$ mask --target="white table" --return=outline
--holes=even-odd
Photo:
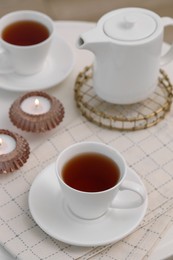
[[[55,96],[60,99],[66,108],[68,103],[68,109],[73,108],[74,111],[74,99],[67,99],[67,96],[73,95],[73,87],[69,88],[63,88],[67,84],[73,86],[77,75],[86,65],[90,65],[93,59],[93,55],[87,51],[82,51],[78,50],[75,46],[76,41],[80,33],[88,30],[94,26],[94,23],[82,22],[69,22],[64,21],[60,22],[56,22],[57,33],[62,37],[70,44],[73,51],[74,51],[76,63],[73,71],[67,79],[62,83],[58,86],[47,90],[48,93]],[[16,132],[16,131],[25,137],[29,142],[32,149],[44,141],[45,137],[44,134],[35,135],[27,133],[17,130],[15,126],[13,126],[8,117],[8,111],[10,106],[13,102],[21,93],[6,91],[0,89],[0,104],[2,113],[0,113],[0,128],[7,129]],[[165,258],[173,254],[172,247],[173,249],[173,227],[165,236],[152,254],[149,259],[152,260],[160,260]],[[5,260],[10,260],[15,259],[10,255],[0,246],[0,259]],[[172,81],[173,81],[173,63],[165,67]],[[73,118],[73,114],[71,110],[70,116],[66,113],[64,121],[66,123],[70,122]],[[48,138],[54,132],[52,131],[45,136]],[[172,79],[171,77],[172,73]]]

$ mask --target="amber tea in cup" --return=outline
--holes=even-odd
[[[22,75],[31,75],[40,72],[43,68],[48,56],[54,36],[54,24],[51,18],[45,14],[40,12],[29,10],[19,10],[7,14],[0,18],[0,45],[2,50],[0,53],[2,57],[3,62],[0,63],[0,74],[14,73],[12,72]]]
[[[62,170],[62,178],[66,184],[75,189],[86,192],[98,192],[106,190],[111,188],[117,184],[119,180],[120,176],[120,171],[118,166],[113,160],[106,156],[102,154],[98,153],[83,153],[78,155],[77,155],[70,159],[64,166]]]
[[[114,148],[102,143],[92,142],[82,142],[71,145],[61,152],[58,157],[55,164],[55,169],[62,194],[64,198],[64,202],[73,214],[79,218],[90,219],[94,219],[102,216],[111,208],[121,208],[127,209],[141,206],[146,197],[146,192],[141,185],[131,181],[126,180],[127,170],[127,165],[122,155]],[[123,190],[129,191],[134,193],[134,200],[130,201],[120,201],[116,199],[116,195]]]
[[[11,44],[22,46],[27,46],[37,44],[42,42],[48,38],[49,36],[49,31],[47,27],[41,23],[36,21],[28,20],[24,20],[22,21],[18,21],[10,24],[5,27],[2,32],[2,39],[7,42]]]

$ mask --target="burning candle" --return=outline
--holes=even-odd
[[[16,141],[12,136],[5,134],[0,134],[0,155],[7,154],[13,151],[16,147]]]
[[[9,131],[4,129],[0,129],[0,174],[12,172],[18,169],[23,166],[23,165],[27,160],[29,156],[30,152],[29,144],[27,142],[24,138],[16,133],[13,133]]]
[[[9,114],[10,118],[14,125],[21,129],[29,132],[33,132],[38,133],[47,131],[52,129],[59,125],[62,120],[63,120],[64,116],[64,108],[62,104],[59,100],[52,96],[44,92],[38,91],[33,91],[35,92],[30,92],[20,97],[14,102],[10,108]]]
[[[40,115],[46,113],[50,110],[51,106],[50,100],[42,96],[30,96],[22,101],[21,106],[21,110],[22,110],[26,113],[32,115]]]

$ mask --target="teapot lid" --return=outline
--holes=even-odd
[[[143,11],[139,11],[139,9],[135,9],[125,8],[124,10],[122,9],[116,10],[111,17],[104,22],[104,24],[103,29],[106,35],[116,40],[128,41],[132,41],[141,40],[146,38],[153,34],[156,31],[157,27],[157,23],[155,19],[150,14],[146,13]]]

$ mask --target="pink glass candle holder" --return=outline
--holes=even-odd
[[[24,162],[25,164],[26,162],[29,157],[30,152],[30,148],[28,142],[21,136],[15,133],[13,133],[9,131],[8,130],[0,129],[0,174],[12,172],[18,169],[23,166]]]
[[[25,131],[38,133],[43,132],[45,132],[54,128],[60,124],[64,117],[64,108],[62,104],[59,100],[52,96],[51,96],[44,92],[38,91],[34,91],[26,94],[18,98],[12,105],[9,111],[9,115],[12,122],[15,126]]]

